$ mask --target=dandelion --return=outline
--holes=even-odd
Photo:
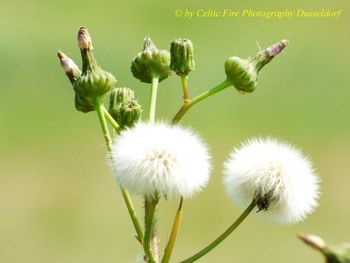
[[[133,128],[123,131],[114,144],[113,147],[111,160],[113,173],[117,181],[124,187],[134,192],[148,196],[159,194],[166,197],[177,196],[188,197],[201,190],[207,183],[209,179],[210,165],[210,157],[207,146],[203,143],[199,136],[194,133],[189,129],[185,129],[179,126],[173,126],[163,123],[139,123]]]
[[[224,182],[227,192],[231,198],[241,206],[246,206],[254,200],[256,200],[259,211],[263,210],[267,213],[261,213],[270,220],[282,223],[294,223],[303,220],[306,216],[312,212],[317,205],[318,191],[318,178],[315,176],[313,168],[308,158],[302,155],[301,151],[287,144],[283,144],[273,139],[253,139],[244,144],[240,148],[236,148],[225,163],[224,174]]]

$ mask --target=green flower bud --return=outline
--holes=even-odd
[[[226,60],[225,65],[225,71],[227,78],[238,91],[243,92],[252,92],[255,90],[257,83],[257,78],[258,74],[263,67],[268,63],[277,55],[287,46],[288,42],[287,40],[283,40],[258,53],[254,58],[242,59],[238,57],[232,57]]]
[[[257,82],[257,73],[252,63],[247,60],[242,59],[238,57],[232,57],[227,59],[225,63],[225,71],[227,78],[232,84],[236,89],[242,92],[254,92]]]
[[[350,245],[348,242],[347,244],[343,244],[336,246],[328,246],[325,248],[324,253],[323,253],[327,261],[327,263],[350,263]]]
[[[166,50],[161,50],[157,48],[151,40],[150,37],[146,37],[144,41],[143,51],[139,53],[135,57],[132,62],[131,69],[133,76],[143,82],[147,83],[151,83],[153,78],[158,78],[159,82],[165,79],[169,76],[171,71],[170,68],[170,53]]]
[[[323,254],[325,258],[327,263],[350,263],[350,244],[348,243],[343,244],[335,246],[330,246],[325,243],[321,238],[315,235],[309,235],[299,234],[299,238],[305,243],[311,247],[319,251]]]
[[[116,82],[116,80],[112,74],[102,70],[94,70],[93,72],[89,71],[84,74],[84,73],[78,78],[74,84],[74,89],[77,94],[84,97],[94,97],[101,96],[105,94],[111,90]]]
[[[173,41],[172,41],[170,45],[171,62],[170,65],[171,69],[177,73],[179,75],[188,75],[191,70],[192,72],[195,68],[195,65],[193,51],[193,45],[190,39],[177,39]]]
[[[116,82],[115,78],[112,74],[101,69],[98,65],[93,55],[92,50],[92,45],[91,38],[86,28],[81,27],[78,34],[78,45],[80,49],[83,63],[83,68],[81,76],[76,80],[73,87],[77,95],[84,97],[97,97],[102,96],[111,90]]]
[[[133,127],[140,119],[141,115],[141,107],[135,98],[134,91],[128,88],[114,88],[110,93],[110,97],[109,112],[122,129],[129,127]]]
[[[85,113],[96,110],[90,98],[80,96],[76,94],[75,95],[75,108],[79,111],[80,111]]]
[[[78,79],[81,74],[81,72],[79,68],[74,62],[74,61],[64,54],[63,52],[59,51],[58,50],[57,55],[60,61],[60,63],[67,76],[72,84]]]

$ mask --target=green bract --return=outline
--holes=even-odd
[[[105,94],[112,89],[116,81],[115,77],[110,73],[100,69],[83,73],[75,82],[73,87],[76,93],[77,94],[83,97],[94,97],[101,96]]]
[[[350,263],[350,244],[342,244],[344,245],[332,246],[328,246],[324,249],[323,253],[327,260],[327,263]]]
[[[171,72],[170,67],[170,53],[166,50],[161,50],[156,47],[149,37],[145,37],[144,50],[136,55],[132,62],[131,69],[133,76],[143,82],[147,83],[151,83],[153,78],[158,78],[159,82],[167,78]]]
[[[225,72],[227,76],[227,80],[238,90],[242,92],[252,92],[255,90],[257,83],[257,78],[258,74],[263,67],[267,64],[277,55],[288,45],[288,40],[281,40],[281,41],[256,54],[254,58],[242,59],[238,57],[231,57],[225,61]]]
[[[91,100],[91,99],[77,95],[76,93],[75,95],[75,108],[79,111],[86,113],[95,110],[95,108]]]
[[[195,69],[195,65],[193,51],[193,45],[190,39],[177,39],[173,41],[172,41],[170,45],[171,62],[170,65],[171,69],[177,73],[179,75],[188,75],[189,72],[194,70]]]
[[[113,87],[116,81],[115,77],[110,73],[103,70],[98,66],[97,62],[94,57],[92,50],[93,49],[91,37],[88,31],[85,27],[80,27],[78,34],[78,45],[80,49],[83,63],[81,76],[75,81],[73,87],[77,95],[88,98],[100,97],[109,92]]]
[[[246,60],[242,59],[238,57],[232,57],[227,59],[225,63],[225,71],[227,78],[237,90],[244,92],[254,92],[257,82],[257,73],[253,64]]]
[[[123,129],[134,126],[140,119],[141,115],[141,107],[135,98],[134,91],[128,88],[114,88],[110,93],[110,97],[109,112],[111,115],[120,126]]]

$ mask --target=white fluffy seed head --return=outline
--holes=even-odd
[[[174,126],[164,123],[139,123],[134,127],[122,132],[113,145],[111,160],[112,168],[114,176],[119,183],[124,187],[139,194],[148,195],[160,194],[166,197],[177,196],[189,197],[202,189],[208,183],[211,165],[210,164],[210,157],[207,146],[203,143],[199,136],[194,133],[189,129],[185,129],[179,126]]]
[[[294,148],[287,144],[283,144],[273,139],[253,139],[244,144],[239,148],[234,149],[230,156],[224,165],[224,182],[227,192],[231,198],[241,206],[244,207],[251,203],[254,198],[261,197],[268,197],[266,207],[267,211],[261,211],[257,213],[270,220],[281,223],[294,223],[303,220],[306,216],[312,212],[317,205],[318,191],[318,177],[315,176],[313,167],[307,157],[303,156],[300,150]]]

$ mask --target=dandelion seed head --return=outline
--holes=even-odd
[[[178,196],[189,197],[201,190],[208,183],[211,166],[208,149],[199,136],[189,129],[164,123],[138,123],[135,127],[122,132],[113,145],[111,165],[115,179],[124,187],[139,194],[148,195],[160,194],[167,197]]]
[[[262,198],[263,203],[258,204],[258,209],[267,211],[259,213],[264,217],[276,222],[285,223],[294,223],[303,220],[306,216],[312,212],[317,205],[317,200],[319,193],[318,178],[315,174],[313,167],[309,159],[302,154],[301,151],[287,144],[281,143],[274,139],[253,139],[241,145],[241,147],[234,149],[224,166],[224,182],[228,195],[239,205],[245,207],[255,198]]]

